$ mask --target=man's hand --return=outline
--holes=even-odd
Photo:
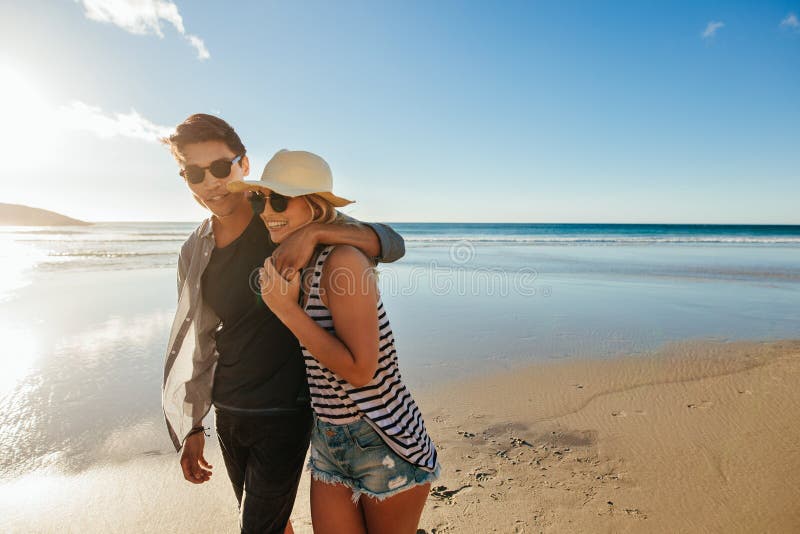
[[[188,481],[195,484],[202,484],[210,479],[212,466],[205,459],[203,455],[204,444],[205,438],[203,432],[198,432],[186,438],[180,462],[184,477]]]
[[[276,270],[284,279],[289,280],[293,279],[295,274],[301,271],[307,264],[311,258],[318,243],[318,231],[319,227],[318,223],[312,223],[290,234],[277,248],[272,254],[271,257]]]

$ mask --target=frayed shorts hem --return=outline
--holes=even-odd
[[[352,492],[351,499],[354,504],[358,503],[362,495],[381,501],[413,488],[417,486],[427,484],[439,478],[440,474],[440,465],[437,464],[435,470],[426,474],[426,476],[420,480],[412,479],[402,486],[384,492],[378,493],[369,490],[358,486],[354,480],[339,476],[320,469],[314,464],[313,459],[309,459],[307,468],[311,473],[313,479],[323,483],[332,485],[339,484],[351,489]]]

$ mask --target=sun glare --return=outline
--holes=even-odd
[[[48,117],[53,118],[54,106],[46,97],[39,84],[10,65],[0,64],[0,108],[2,112],[4,126],[0,131],[0,148],[7,171],[14,171],[29,167],[42,159],[36,156],[47,152],[54,144],[57,134],[52,123],[48,124]]]
[[[11,313],[5,312],[11,309],[7,300],[13,297],[15,291],[30,283],[30,271],[41,258],[41,254],[32,248],[13,242],[13,234],[9,235],[0,234],[0,304],[4,304],[0,311],[0,337],[3,341],[4,347],[3,371],[0,375],[0,397],[13,389],[21,379],[25,377],[39,353],[38,339],[26,325],[13,325]]]
[[[0,398],[13,390],[22,379],[28,374],[39,355],[39,346],[38,341],[32,330],[24,326],[2,325],[0,329],[0,335],[4,342],[4,351],[7,356],[3,362],[3,372],[0,376]]]
[[[44,254],[33,247],[14,242],[15,237],[13,233],[0,233],[0,302],[9,298],[16,290],[29,284],[31,272],[38,262],[44,260]]]

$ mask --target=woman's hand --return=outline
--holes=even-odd
[[[275,267],[272,258],[267,258],[264,263],[264,268],[259,270],[259,279],[262,299],[265,303],[279,318],[291,310],[299,307],[298,300],[299,296],[301,276],[299,271],[294,272],[292,278],[288,280],[282,277]]]
[[[320,226],[330,226],[316,223],[312,223],[304,227],[300,228],[288,235],[272,253],[272,261],[277,271],[287,280],[291,279],[295,273],[300,272],[308,263],[314,253],[315,248],[319,242],[318,238]]]
[[[363,253],[351,246],[337,246],[326,261],[320,282],[320,294],[323,302],[330,310],[335,330],[335,334],[324,329],[305,313],[297,301],[302,276],[297,276],[289,281],[282,278],[271,261],[267,260],[260,274],[260,279],[264,301],[307,349],[315,359],[355,387],[361,387],[367,384],[374,378],[378,365],[379,343],[378,290],[371,262]]]

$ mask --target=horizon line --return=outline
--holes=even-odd
[[[621,225],[679,226],[785,226],[789,227],[800,226],[800,222],[792,223],[778,223],[722,222],[609,222],[595,221],[589,222],[539,221],[423,221],[361,221],[365,222],[377,222],[390,225],[397,224],[471,224],[475,225],[488,224],[533,225]],[[96,221],[82,221],[91,224],[108,224],[112,223],[121,224],[150,223],[193,224],[201,224],[202,220],[198,221],[182,220],[100,220]]]

